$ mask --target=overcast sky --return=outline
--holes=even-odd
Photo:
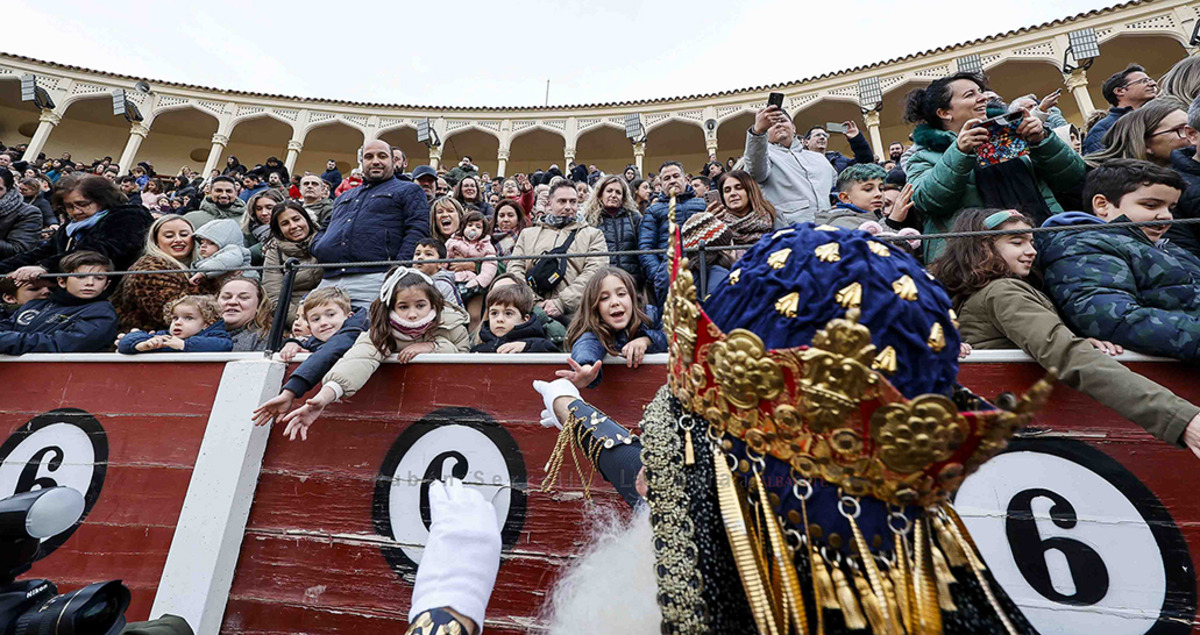
[[[620,1],[499,2],[468,0],[333,1],[100,3],[78,0],[10,0],[4,10],[6,26],[0,51],[110,72],[215,87],[298,96],[429,106],[542,106],[550,79],[550,104],[579,104],[699,94],[800,79],[949,45],[1107,6],[1093,0],[1007,0],[1001,3],[965,4],[958,0],[926,0],[922,2],[778,0],[664,2]]]

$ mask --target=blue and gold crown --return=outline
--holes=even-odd
[[[1014,431],[1026,425],[1050,395],[1051,383],[1041,380],[1010,410],[960,411],[953,399],[960,341],[949,297],[913,258],[864,233],[805,223],[777,231],[750,248],[707,302],[711,316],[698,301],[693,276],[679,246],[678,228],[671,226],[671,287],[663,318],[670,346],[669,387],[681,404],[707,420],[717,434],[728,434],[745,442],[753,452],[789,463],[799,476],[824,480],[852,496],[870,496],[898,506],[930,506],[945,501],[967,475],[1005,448]]]

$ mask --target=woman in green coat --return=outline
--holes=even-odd
[[[957,308],[962,340],[976,349],[1021,349],[1046,369],[1056,369],[1058,379],[1146,429],[1152,435],[1172,445],[1186,446],[1200,457],[1200,408],[1179,397],[1166,388],[1128,369],[1110,356],[1123,352],[1117,344],[1078,337],[1064,324],[1050,299],[1028,282],[1037,253],[1031,233],[950,240],[943,256],[929,267],[951,295]],[[975,209],[961,211],[952,229],[956,232],[1032,228],[1031,219],[1013,210]]]
[[[926,218],[924,234],[946,233],[962,209],[982,206],[1019,209],[1038,222],[1064,210],[1053,195],[1055,191],[1069,191],[1082,183],[1086,167],[1083,159],[1055,134],[1046,130],[1039,119],[1026,112],[1016,132],[1028,145],[1028,154],[1016,160],[980,168],[975,152],[989,139],[989,131],[978,125],[989,116],[988,108],[987,87],[980,75],[958,73],[935,81],[927,88],[915,90],[908,94],[905,119],[917,126],[912,136],[917,149],[904,167],[908,183],[913,185],[913,204]],[[926,262],[934,261],[946,246],[943,240],[930,240],[925,243]]]

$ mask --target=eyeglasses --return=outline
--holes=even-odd
[[[1153,84],[1154,80],[1150,77],[1146,77],[1140,79],[1129,82],[1123,85],[1122,87],[1126,88],[1140,84]]]
[[[1151,138],[1162,135],[1173,133],[1179,138],[1186,138],[1186,130],[1188,126],[1184,125],[1178,126],[1167,130],[1156,132],[1147,135],[1147,138]]]
[[[68,208],[72,208],[76,210],[82,211],[87,209],[95,203],[91,201],[75,201],[73,202],[64,202],[64,206]]]

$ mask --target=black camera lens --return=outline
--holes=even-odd
[[[124,613],[130,602],[130,592],[119,580],[92,584],[73,592],[53,597],[39,607],[27,611],[17,618],[13,635],[117,635],[126,624]]]

